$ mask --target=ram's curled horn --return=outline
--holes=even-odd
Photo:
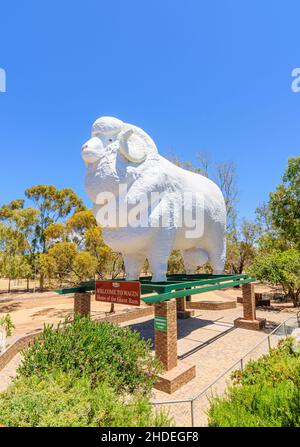
[[[139,163],[145,160],[148,154],[153,153],[157,153],[157,149],[155,144],[151,138],[148,134],[138,127],[130,124],[125,124],[124,129],[118,136],[120,147],[120,151],[123,156],[129,161],[135,163]]]

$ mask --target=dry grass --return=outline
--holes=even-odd
[[[26,290],[27,288],[27,280],[25,279],[18,279],[14,280],[11,280],[11,284],[10,285],[11,291],[16,290]],[[9,283],[8,279],[0,278],[0,292],[7,292]],[[39,287],[39,281],[37,280],[30,280],[29,283],[29,289],[33,289],[35,287]]]

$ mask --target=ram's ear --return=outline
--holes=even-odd
[[[120,147],[120,151],[123,156],[129,161],[135,163],[140,163],[145,160],[149,153],[157,152],[156,146],[151,137],[145,132],[141,129],[133,125],[126,124],[121,132],[118,136]]]

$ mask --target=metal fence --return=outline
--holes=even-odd
[[[210,406],[210,400],[214,397],[223,395],[227,386],[231,383],[231,374],[238,369],[243,370],[245,366],[249,361],[257,359],[263,355],[268,353],[273,348],[275,348],[280,340],[289,336],[295,328],[300,327],[300,318],[298,313],[291,316],[278,326],[254,347],[244,355],[229,368],[220,375],[211,383],[203,389],[202,389],[194,396],[190,398],[178,400],[157,401],[153,403],[157,410],[165,410],[173,420],[176,426],[199,426],[207,426],[208,422],[208,410]]]

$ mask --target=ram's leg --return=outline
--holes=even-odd
[[[142,267],[145,260],[145,256],[141,254],[124,254],[123,256],[125,268],[126,275],[126,279],[129,280],[138,280],[139,278]]]
[[[165,229],[161,228],[155,236],[152,244],[149,248],[147,255],[148,260],[152,271],[152,282],[159,282],[166,281],[166,276],[168,268],[168,259],[173,249],[176,231],[175,229]]]
[[[224,238],[219,238],[219,241],[216,237],[216,239],[212,244],[208,252],[209,257],[209,261],[213,269],[213,273],[216,274],[220,274],[224,272],[224,268],[226,257],[226,239]]]
[[[194,249],[184,250],[183,249],[182,253],[185,269],[187,274],[193,274],[197,268],[199,266],[205,264],[208,260],[208,255],[206,251],[200,248],[192,248]]]

